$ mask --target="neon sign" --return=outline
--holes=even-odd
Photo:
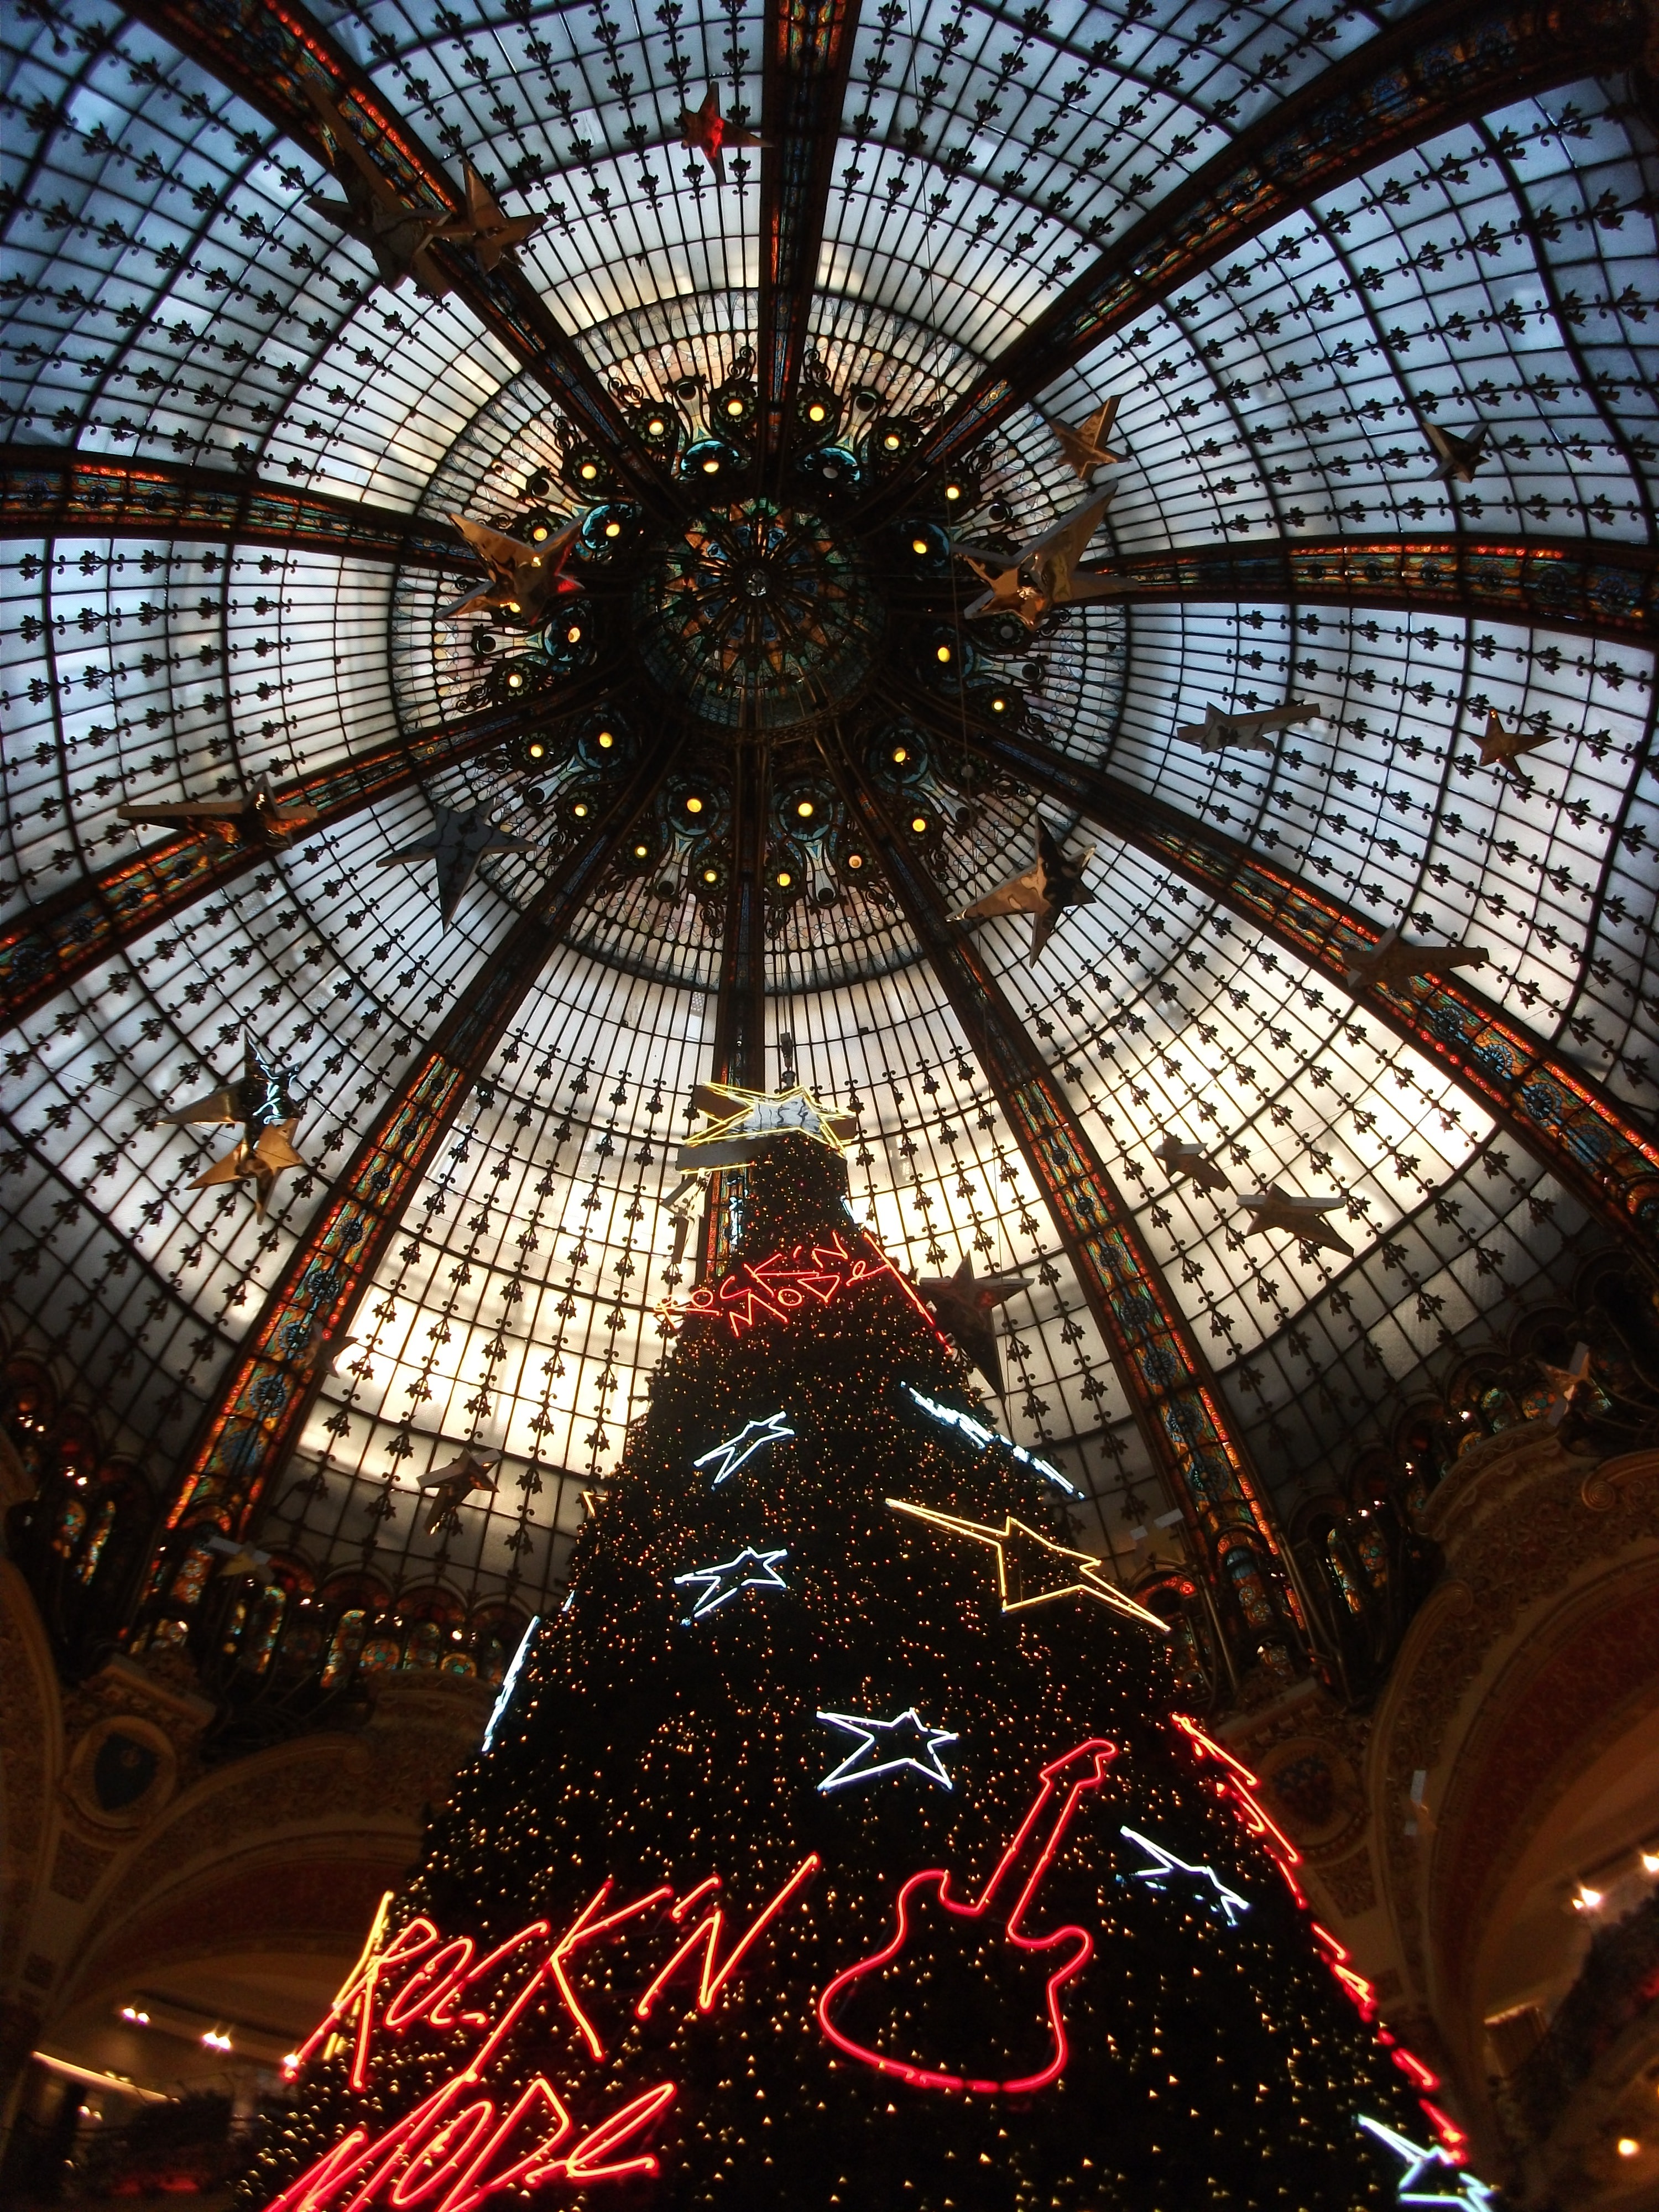
[[[516,1650],[503,1680],[482,1739],[481,1750],[490,1751],[496,1729],[509,1706],[520,1672],[532,1641],[541,1625],[539,1616],[532,1619]]]
[[[825,2035],[842,2052],[914,2087],[981,2094],[1014,2094],[1041,2089],[1058,2078],[1069,2057],[1059,1992],[1093,1955],[1093,1937],[1082,1927],[1063,1926],[1041,1936],[1030,1934],[1022,1924],[1084,1795],[1099,1789],[1117,1747],[1103,1739],[1090,1739],[1041,1770],[1040,1787],[1024,1820],[977,1899],[963,1903],[951,1895],[950,1871],[927,1869],[909,1877],[897,1893],[895,1934],[881,1950],[845,1969],[830,1982],[818,2001],[817,2015]],[[835,2014],[859,1983],[903,1956],[921,1983],[938,1948],[964,1943],[995,1950],[999,1984],[1012,1987],[1010,2021],[1024,2024],[1035,2013],[1043,2019],[1041,2048],[1032,2048],[1027,2069],[1002,2079],[988,2079],[967,2069],[914,2063],[857,2039],[839,2025]],[[1037,1846],[1030,1873],[1014,1890],[1013,1874],[1035,1841]],[[992,1906],[1012,1890],[1012,1900],[999,1925],[992,1920]],[[1039,1827],[1057,1796],[1061,1800],[1042,1834]]]
[[[1134,1601],[1100,1572],[1101,1558],[1063,1546],[1007,1515],[1000,1530],[905,1501],[890,1498],[884,1501],[890,1509],[984,1544],[995,1551],[999,1589],[1003,1612],[1008,1613],[1065,1597],[1081,1595],[1095,1598],[1111,1609],[1166,1635],[1170,1625]]]
[[[716,1285],[695,1288],[684,1301],[665,1300],[659,1310],[665,1320],[676,1315],[702,1316],[728,1323],[735,1338],[765,1319],[784,1324],[812,1302],[825,1309],[843,1293],[888,1279],[896,1285],[942,1346],[951,1347],[917,1292],[866,1231],[854,1238],[851,1249],[838,1232],[823,1243],[779,1251],[757,1264],[746,1264]]]
[[[1264,1844],[1304,1911],[1311,1910],[1294,1872],[1302,1856],[1252,1794],[1261,1786],[1258,1778],[1198,1727],[1190,1717],[1177,1714],[1170,1718],[1188,1738],[1200,1760],[1216,1760],[1224,1771],[1215,1784],[1218,1794],[1230,1802],[1241,1826]],[[1435,2131],[1439,2147],[1433,2155],[1451,2166],[1460,2166],[1467,2154],[1468,2135],[1425,2094],[1440,2088],[1439,2076],[1401,2045],[1386,2027],[1376,2026],[1377,2039],[1419,2092],[1419,2104]],[[1329,1969],[1367,2024],[1376,2022],[1377,2002],[1374,1985],[1350,1964],[1351,1954],[1336,1936],[1310,1917],[1309,1928]],[[1489,2204],[1490,2192],[1484,2197],[1410,2197],[1401,2195],[1400,2203]],[[1382,2124],[1359,2123],[1376,2132]]]
[[[1229,1926],[1236,1925],[1240,1914],[1251,1909],[1249,1901],[1227,1887],[1210,1865],[1188,1863],[1152,1838],[1124,1825],[1119,1832],[1146,1854],[1149,1864],[1131,1870],[1131,1878],[1139,1881],[1162,1897],[1180,1891],[1194,1896],[1212,1915],[1223,1917]]]
[[[1462,2212],[1497,2212],[1492,2189],[1468,2172],[1456,2175],[1456,2188],[1441,2187],[1436,2173],[1449,2183],[1456,2168],[1456,2160],[1442,2148],[1420,2146],[1368,2115],[1358,2115],[1358,2124],[1400,2158],[1405,2169],[1399,2177],[1396,2203],[1402,2207],[1462,2208]]]
[[[701,1592],[685,1624],[708,1618],[745,1589],[786,1589],[787,1586],[775,1566],[788,1555],[784,1547],[760,1553],[747,1547],[732,1559],[704,1570],[694,1571],[674,1577],[675,1587],[701,1586]]]
[[[1071,1497],[1080,1498],[1085,1494],[1050,1463],[982,1424],[969,1413],[935,1401],[908,1383],[902,1386],[909,1398],[933,1420],[957,1430],[979,1447],[998,1446],[1020,1464],[1027,1466]]]
[[[661,1915],[671,1934],[721,1885],[712,1875],[678,1899],[667,1881],[611,1911],[609,1878],[556,1940],[550,1922],[538,1918],[479,1958],[471,1936],[445,1940],[431,1918],[417,1915],[380,1948],[391,1899],[384,1897],[369,1942],[318,2028],[283,2068],[291,2079],[317,2054],[349,2053],[349,2085],[359,2095],[372,2090],[379,2047],[420,2024],[456,2041],[462,2062],[449,2078],[382,2130],[360,2121],[268,2203],[265,2212],[349,2212],[374,2202],[430,2212],[470,2212],[507,2189],[529,2191],[559,2181],[574,2189],[656,2175],[660,2163],[645,2139],[678,2094],[675,2081],[658,2081],[584,2128],[557,2087],[539,2072],[501,2109],[488,2086],[489,2070],[532,2007],[561,2004],[592,2058],[603,2060],[606,2046],[574,1979],[578,1957],[625,1927]],[[633,2009],[637,2019],[647,2018],[675,1978],[696,1960],[696,2011],[708,2014],[763,1935],[811,1881],[821,1861],[809,1854],[721,1956],[725,1909],[715,1904],[657,1971]]]
[[[825,1793],[908,1767],[949,1791],[954,1786],[938,1754],[942,1747],[959,1741],[956,1734],[929,1727],[913,1706],[890,1721],[830,1711],[818,1711],[815,1717],[822,1724],[839,1728],[860,1739],[840,1765],[817,1784],[820,1792]]]

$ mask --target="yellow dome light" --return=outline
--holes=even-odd
[[[719,881],[719,871],[712,866],[703,872],[702,880],[707,884],[713,884]]]
[[[942,644],[936,651],[936,659],[942,665],[949,664],[952,658],[951,647]]]
[[[653,417],[647,422],[647,431],[648,435],[654,437],[663,435],[666,427],[665,421],[659,417]]]
[[[591,482],[598,479],[599,469],[595,463],[589,461],[581,465],[579,474],[584,482]]]
[[[909,757],[908,748],[900,744],[893,749],[890,757],[894,764],[902,765],[908,762]]]
[[[579,820],[586,818],[589,810],[587,803],[579,800],[573,806],[572,811],[573,816]]]
[[[614,734],[608,729],[600,731],[597,735],[596,741],[600,749],[606,750],[611,749],[615,743]]]
[[[828,410],[822,403],[815,402],[809,406],[807,412],[808,420],[815,424],[823,422],[826,419]]]
[[[864,864],[864,859],[861,854],[852,852],[847,855],[846,865],[849,871],[857,871],[861,869]]]
[[[515,616],[519,615],[521,611],[520,604],[515,600],[509,600],[505,603],[505,611]]]
[[[775,882],[779,888],[788,889],[793,882],[792,874],[787,870],[781,870],[776,874]]]
[[[745,404],[741,398],[734,398],[727,401],[725,411],[729,418],[740,418],[745,411]]]
[[[565,635],[566,641],[573,645],[581,641],[582,632],[580,623],[568,626]]]
[[[897,452],[900,448],[902,441],[896,432],[890,431],[883,440],[884,449],[889,452]]]
[[[703,472],[711,476],[718,472],[720,465],[719,459],[714,458],[705,459],[702,465]]]
[[[700,815],[704,809],[704,800],[700,797],[693,795],[686,798],[684,803],[685,811],[689,814],[694,816]]]
[[[919,536],[912,539],[912,552],[920,556],[927,555],[930,550],[929,542],[924,538]]]
[[[647,845],[640,842],[634,847],[634,857],[643,860],[649,856],[649,848]]]
[[[810,800],[804,799],[797,804],[796,812],[799,818],[805,820],[811,819],[815,812],[814,804]]]
[[[944,495],[948,503],[959,501],[963,495],[961,486],[954,483],[945,485]]]
[[[918,835],[925,834],[929,827],[927,817],[922,815],[917,815],[912,817],[910,826],[913,832]]]
[[[544,757],[546,749],[544,744],[539,741],[534,741],[528,747],[528,757],[532,760],[539,760]]]
[[[523,674],[520,672],[514,672],[508,677],[508,688],[515,690],[522,688],[524,682]]]
[[[604,534],[608,539],[613,539],[620,536],[622,526],[618,521],[611,520],[605,525]]]
[[[991,709],[994,713],[1001,714],[1006,711],[1007,701],[1001,696],[993,696],[990,702]]]
[[[540,544],[545,541],[550,534],[546,525],[537,525],[531,532],[532,543]]]

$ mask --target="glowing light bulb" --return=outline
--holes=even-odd
[[[684,804],[685,810],[688,814],[694,816],[699,815],[704,809],[704,801],[699,797],[693,795],[686,798]]]
[[[991,708],[994,713],[1000,714],[1006,711],[1007,702],[1005,697],[1000,696],[993,697],[990,702]]]
[[[728,416],[733,418],[740,417],[744,413],[744,403],[739,398],[733,398],[726,402],[726,411]]]
[[[528,757],[532,760],[539,760],[544,757],[545,748],[542,743],[537,741],[532,743],[528,748]]]
[[[793,881],[792,874],[787,870],[778,872],[775,880],[779,888],[789,888]]]
[[[925,833],[928,826],[926,816],[917,815],[912,818],[910,826],[914,833],[920,835]]]
[[[912,552],[919,556],[926,556],[930,550],[927,540],[924,538],[919,536],[912,539]]]
[[[890,757],[893,763],[899,765],[904,764],[908,757],[908,749],[901,744],[894,749]]]
[[[599,473],[598,466],[591,461],[582,464],[580,471],[580,477],[585,481],[592,481],[596,479]]]
[[[952,658],[951,650],[948,646],[942,645],[936,649],[936,658],[940,664],[948,664]]]
[[[1573,1901],[1574,1908],[1582,1911],[1592,1911],[1599,1908],[1603,1900],[1603,1893],[1585,1884],[1581,1883],[1578,1892]]]
[[[615,741],[613,733],[608,730],[602,730],[598,733],[596,741],[600,749],[608,750],[613,748]]]
[[[711,866],[703,872],[703,879],[705,883],[712,884],[718,881],[718,871]]]
[[[647,424],[647,434],[654,437],[662,435],[666,427],[662,418],[654,416]]]
[[[1659,1875],[1659,1853],[1644,1850],[1640,1853],[1641,1863],[1644,1871],[1650,1875]]]
[[[711,476],[718,472],[720,465],[718,459],[711,458],[704,461],[702,465],[703,472]]]
[[[883,439],[884,449],[890,452],[896,452],[900,449],[901,440],[897,433],[890,431]]]
[[[945,487],[945,496],[947,501],[951,502],[958,501],[962,495],[961,487],[953,483]]]
[[[583,801],[576,801],[572,810],[574,817],[578,819],[586,819],[589,811],[587,804]]]
[[[550,533],[545,525],[537,525],[532,532],[532,543],[539,544],[546,540]]]
[[[808,420],[814,423],[819,423],[826,419],[827,410],[823,403],[814,402],[807,410]]]
[[[524,680],[522,674],[515,672],[508,678],[508,687],[515,690],[522,687]]]
[[[1639,2141],[1629,2136],[1621,2136],[1617,2142],[1616,2148],[1619,2156],[1626,2159],[1632,2158],[1638,2154],[1641,2148]]]
[[[799,819],[811,819],[815,812],[814,804],[809,800],[802,800],[797,805],[796,811]]]
[[[605,536],[612,540],[621,535],[621,524],[614,520],[608,523],[605,528]]]
[[[857,853],[849,853],[847,856],[847,867],[852,871],[859,871],[864,864],[863,855]]]
[[[636,844],[634,849],[634,857],[641,859],[648,858],[649,849],[646,844]]]

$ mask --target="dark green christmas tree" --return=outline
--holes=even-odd
[[[393,1904],[301,2069],[295,2117],[246,2181],[242,2202],[303,2212],[533,2203],[909,2212],[1193,2212],[1195,2207],[1349,2212],[1407,2203],[1486,2204],[1491,2197],[1440,2148],[1431,2080],[1369,2019],[1369,1994],[1297,1901],[1294,1858],[1221,1748],[1173,1719],[1165,1639],[1081,1555],[1042,1463],[951,1421],[975,1407],[964,1363],[849,1212],[839,1154],[807,1135],[782,1135],[743,1175],[729,1277],[699,1291],[609,1492],[577,1542],[567,1606],[528,1638],[482,1752],[431,1828],[421,1872]]]

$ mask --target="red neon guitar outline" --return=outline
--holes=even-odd
[[[981,1892],[970,1904],[952,1897],[949,1869],[927,1869],[908,1878],[897,1895],[896,1931],[884,1948],[841,1972],[823,1990],[817,2007],[819,2023],[828,2039],[845,2054],[915,2087],[987,2094],[1028,2092],[1045,2087],[1058,2077],[1070,2056],[1059,2002],[1060,1990],[1093,1955],[1093,1936],[1084,1928],[1067,1924],[1038,1937],[1020,1927],[1084,1795],[1099,1789],[1119,1747],[1105,1739],[1090,1738],[1041,1769],[1039,1791]],[[1007,1940],[1025,1953],[1057,1953],[1057,1961],[1047,1978],[1045,2000],[1052,2050],[1048,2064],[1036,2073],[1000,2081],[955,2074],[895,2060],[855,2041],[837,2028],[831,2015],[841,1994],[899,1955],[909,1940],[911,1901],[922,1890],[931,1890],[938,1905],[957,1919],[983,1920],[1063,1782],[1065,1796],[1030,1875],[1022,1886],[1003,1925]]]

